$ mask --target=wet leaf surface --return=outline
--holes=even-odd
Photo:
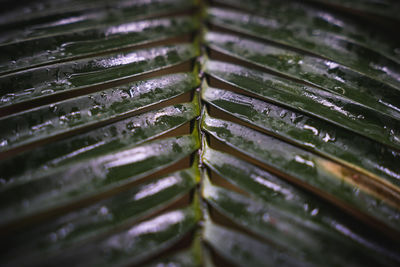
[[[351,258],[351,264],[361,265],[366,258],[357,253],[363,253],[365,248],[369,248],[370,252],[367,261],[377,261],[381,264],[395,265],[400,260],[391,248],[377,242],[369,237],[370,231],[361,231],[360,227],[351,224],[351,220],[340,211],[327,204],[316,197],[302,191],[278,177],[247,162],[231,155],[218,151],[206,146],[202,157],[206,166],[238,188],[251,195],[249,197],[214,185],[210,182],[208,177],[204,178],[203,194],[209,203],[219,211],[232,219],[238,224],[272,242],[299,257],[303,257],[310,262],[318,265],[325,264],[350,264],[349,258]],[[315,252],[321,249],[320,253]],[[235,205],[231,203],[237,201]]]
[[[295,22],[289,26],[278,18],[274,16],[265,17],[231,9],[214,7],[207,10],[208,17],[211,24],[228,29],[266,40],[289,46],[306,51],[337,62],[349,67],[372,78],[387,84],[397,89],[400,89],[400,69],[399,64],[379,55],[379,54],[356,44],[347,42],[341,38],[337,38],[333,35],[313,36],[312,32],[308,32],[302,25]]]
[[[32,261],[40,255],[44,256],[53,255],[60,253],[65,249],[87,242],[95,237],[110,233],[112,229],[116,229],[121,226],[131,224],[148,215],[167,206],[172,202],[181,197],[194,187],[199,179],[199,175],[195,168],[191,168],[173,173],[166,176],[143,183],[117,195],[84,208],[67,213],[44,224],[33,226],[22,234],[14,235],[12,239],[7,240],[8,247],[2,249],[2,255],[5,256],[16,264],[26,260],[30,257]],[[24,253],[24,260],[18,257],[19,253]]]
[[[55,63],[61,61],[70,60],[85,56],[88,56],[137,45],[144,45],[156,41],[165,40],[185,34],[190,34],[196,27],[196,21],[188,17],[181,17],[170,19],[158,19],[129,22],[122,24],[80,31],[68,32],[61,35],[47,37],[36,40],[31,40],[0,46],[0,73],[14,71],[39,65]]]
[[[207,60],[204,65],[204,71],[212,77],[234,86],[268,101],[301,111],[311,115],[333,123],[339,127],[343,127],[349,130],[395,148],[400,148],[400,121],[382,116],[349,101],[345,98],[313,87],[297,83],[287,79],[256,70],[219,61]]]
[[[169,132],[186,123],[193,119],[199,115],[199,108],[196,102],[180,104],[148,112],[117,122],[80,134],[64,139],[44,145],[38,147],[5,159],[0,162],[0,171],[2,174],[2,186],[15,181],[13,177],[20,176],[24,173],[40,170],[45,170],[51,167],[58,166],[73,162],[95,157],[113,151],[120,149],[128,145],[136,145],[144,142]]]
[[[0,263],[5,266],[231,266],[366,266],[400,266],[400,164],[400,74],[399,39],[388,30],[398,5],[387,0],[381,2],[340,0],[334,8],[331,1],[268,1],[120,0],[39,0],[34,2],[4,0],[0,16]]]
[[[365,172],[384,183],[388,182],[398,187],[400,186],[399,165],[400,156],[398,152],[388,148],[361,136],[356,135],[349,131],[313,117],[308,116],[302,113],[230,91],[204,86],[202,93],[202,99],[216,108],[266,131],[270,133],[299,145],[304,148],[309,150],[318,152],[325,156],[357,169],[361,171]],[[386,178],[384,182],[380,177]]]
[[[399,193],[374,182],[370,178],[357,173],[343,166],[279,140],[238,124],[223,120],[210,117],[204,114],[202,124],[202,129],[222,142],[233,148],[238,150],[248,156],[257,160],[283,174],[293,177],[294,181],[297,179],[301,182],[323,192],[319,195],[329,195],[367,214],[373,218],[377,218],[393,228],[398,230],[400,217],[398,211]]]
[[[103,84],[107,82],[116,81],[137,76],[146,73],[170,67],[189,60],[195,57],[197,52],[194,46],[189,44],[182,44],[177,46],[164,46],[118,53],[112,55],[102,56],[54,65],[47,67],[41,67],[20,72],[0,77],[1,91],[1,101],[0,106],[6,106],[47,96],[61,93],[65,93],[80,89]]]
[[[121,150],[92,159],[49,169],[45,171],[32,172],[21,177],[12,177],[13,182],[1,187],[0,202],[1,224],[10,223],[14,220],[19,220],[27,216],[50,209],[59,208],[111,189],[121,187],[169,166],[188,156],[199,148],[198,134],[194,131],[193,135],[189,135],[157,140],[131,148],[127,147]]]
[[[205,39],[209,47],[223,53],[245,61],[265,68],[298,80],[303,81],[337,95],[345,97],[353,103],[358,104],[375,112],[379,112],[385,116],[389,115],[394,118],[400,121],[400,108],[398,100],[400,99],[400,91],[392,88],[349,69],[335,62],[306,55],[274,46],[268,45],[238,36],[223,34],[215,32],[210,32],[205,35]]]
[[[143,81],[130,83],[103,91],[85,96],[75,98],[56,103],[43,106],[5,117],[0,119],[0,123],[5,127],[0,130],[1,146],[0,151],[7,150],[25,144],[81,128],[86,127],[111,120],[140,110],[178,96],[195,88],[199,83],[197,77],[190,73],[178,73]]]

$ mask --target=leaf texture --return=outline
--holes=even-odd
[[[0,11],[0,259],[2,266],[263,266],[399,266],[400,262],[400,42],[396,35],[397,4],[388,0],[377,3],[370,1],[282,1],[122,0],[73,0],[2,1],[6,9]]]

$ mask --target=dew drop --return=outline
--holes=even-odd
[[[303,118],[303,115],[299,115],[295,113],[291,113],[291,117],[290,118],[291,122],[296,124],[298,122]]]
[[[98,214],[104,216],[108,214],[109,212],[108,208],[104,206],[102,206],[99,210]]]
[[[1,139],[0,146],[1,147],[3,147],[8,145],[8,140],[7,139],[3,139],[2,141]]]
[[[279,115],[282,119],[283,118],[286,116],[287,112],[288,111],[282,110]]]
[[[316,208],[312,210],[310,214],[312,215],[310,216],[316,216],[318,214],[319,210]]]
[[[335,141],[335,138],[332,134],[332,136],[328,133],[326,133],[323,139],[324,142],[328,142],[332,141],[331,142]]]
[[[268,108],[264,108],[262,111],[263,114],[267,116],[269,115],[270,111],[270,109]]]

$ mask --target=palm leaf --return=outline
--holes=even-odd
[[[117,0],[113,1],[41,0],[21,4],[3,0],[10,8],[0,16],[0,233],[0,263],[5,266],[91,265],[190,266],[343,266],[398,266],[400,262],[400,102],[400,43],[389,34],[397,5],[392,3],[393,10],[388,10],[389,0],[374,10],[372,1],[306,1],[252,1]],[[364,20],[371,17],[378,26]]]

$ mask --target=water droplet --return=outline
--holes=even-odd
[[[267,116],[269,115],[270,111],[270,109],[268,108],[264,108],[262,111],[263,114]]]
[[[270,215],[267,213],[265,213],[265,215],[264,213],[262,218],[264,222],[269,222],[270,220]]]
[[[104,206],[103,206],[99,209],[98,214],[104,216],[108,214],[109,212],[108,208]]]
[[[295,157],[295,161],[299,163],[304,164],[310,167],[314,167],[315,165],[313,161],[306,159],[299,155],[296,155]]]
[[[335,141],[335,137],[333,134],[332,137],[329,133],[325,133],[325,135],[323,139],[324,142],[328,142],[331,141],[331,142]]]
[[[309,206],[306,202],[303,207],[305,211],[308,211],[309,207]]]
[[[397,134],[395,132],[392,128],[389,132],[391,141],[398,143],[400,143],[400,136]]]
[[[311,143],[305,142],[307,143],[304,143],[305,146],[311,148],[315,148],[315,145]]]
[[[291,113],[291,117],[290,118],[291,122],[296,124],[297,123],[303,118],[303,115],[294,113]]]
[[[345,89],[339,86],[335,86],[334,89],[335,91],[341,93],[339,94],[345,95],[346,92]]]
[[[8,140],[6,139],[4,139],[0,141],[0,147],[4,147],[8,145]]]
[[[50,112],[54,112],[53,113],[57,111],[58,107],[57,105],[53,104],[52,103],[49,107]]]
[[[54,93],[54,90],[52,89],[44,89],[46,90],[42,90],[41,93],[42,95],[47,94],[48,94]]]
[[[63,115],[59,117],[59,119],[61,124],[66,123],[70,120],[69,119],[67,116]]]
[[[305,124],[304,126],[303,124],[303,128],[307,130],[311,130],[313,133],[313,134],[317,136],[319,133],[318,129],[312,126]]]
[[[336,63],[331,61],[326,61],[325,63],[329,69],[330,70],[336,69],[336,68],[340,65]]]
[[[134,89],[133,87],[129,89],[129,93],[131,98],[134,98],[135,94],[135,87]]]
[[[36,125],[31,127],[32,132],[36,132],[37,131],[42,130],[50,126],[52,126],[52,122],[50,119],[49,121],[45,121],[44,123]]]
[[[283,118],[286,116],[287,112],[288,111],[282,110],[279,115],[282,119]]]
[[[312,210],[310,214],[312,215],[310,216],[314,216],[318,214],[319,210],[316,208]]]

